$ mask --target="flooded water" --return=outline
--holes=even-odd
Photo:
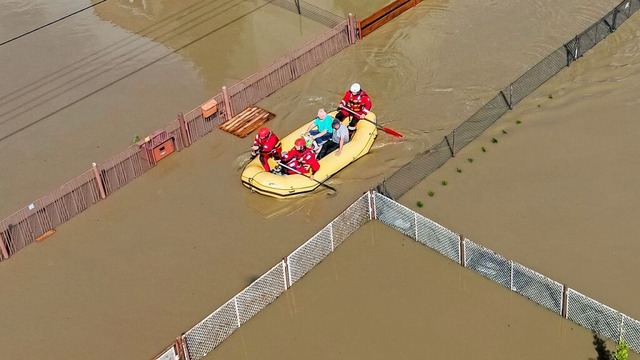
[[[549,1],[452,1],[427,1],[365,38],[259,104],[278,116],[269,125],[280,134],[288,133],[310,118],[320,106],[331,108],[352,81],[360,81],[372,97],[380,122],[406,135],[400,142],[381,133],[372,152],[328,182],[339,190],[333,197],[322,190],[308,197],[281,201],[250,193],[239,183],[239,164],[246,158],[250,141],[217,131],[164,161],[156,168],[66,224],[44,243],[31,245],[1,266],[0,279],[4,289],[0,304],[11,311],[0,314],[0,337],[14,345],[2,351],[17,358],[68,358],[67,348],[73,347],[78,358],[111,358],[114,351],[124,358],[150,358],[323,227],[356,198],[414,156],[436,142],[537,61],[610,10],[617,1],[572,0],[560,3]],[[1,210],[7,214],[88,168],[89,164],[114,154],[129,144],[134,135],[144,135],[171,121],[177,112],[192,109],[227,85],[235,82],[327,29],[282,9],[256,1],[153,1],[109,1],[0,47],[2,83],[0,89],[0,161],[5,171],[0,174]],[[1,39],[9,39],[90,4],[66,1],[63,5],[38,2],[4,2],[0,7]],[[318,1],[312,4],[338,14],[376,11],[388,1],[355,2]],[[636,67],[633,44],[614,59],[618,67],[599,66],[603,79]],[[589,86],[595,94],[609,90],[611,83],[594,81]],[[545,332],[522,330],[535,340]],[[456,231],[457,217],[451,217],[450,227]],[[619,43],[633,43],[632,35]]]
[[[640,296],[640,287],[637,282],[625,280],[640,277],[640,271],[632,265],[640,247],[634,235],[637,212],[634,207],[640,200],[635,189],[640,177],[640,161],[636,155],[637,134],[640,130],[636,118],[640,105],[636,95],[640,89],[639,44],[636,40],[639,21],[636,16],[569,68],[563,71],[506,115],[484,135],[413,190],[403,196],[402,203],[416,209],[416,201],[422,200],[426,205],[418,211],[459,233],[463,233],[473,240],[575,289],[636,319],[640,318],[636,299]],[[435,191],[435,197],[428,198],[427,191]],[[441,185],[442,180],[448,181],[446,188]]]
[[[378,222],[370,222],[347,240],[333,253],[279,298],[233,334],[204,359],[396,359],[554,359],[596,359],[590,331],[580,327],[472,272]],[[631,358],[640,359],[639,354],[632,354]],[[608,346],[611,350],[615,345],[609,341]]]
[[[143,1],[116,0],[105,2],[0,47],[0,120],[0,167],[7,169],[0,174],[0,214],[8,215],[88,169],[93,161],[99,163],[129,146],[136,135],[143,137],[172,121],[178,113],[191,110],[219,92],[223,85],[232,85],[327,30],[325,26],[261,1],[218,0],[202,1]],[[22,2],[4,2],[0,7],[0,41],[10,39],[90,5],[89,1],[61,1],[54,5],[45,1],[34,1],[26,5]],[[270,41],[274,35],[282,41]]]

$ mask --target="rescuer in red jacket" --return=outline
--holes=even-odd
[[[266,127],[259,128],[259,130],[254,140],[252,148],[252,155],[254,156],[258,155],[261,163],[266,171],[271,171],[268,161],[268,159],[272,157],[277,161],[282,158],[282,147],[278,137]]]
[[[360,83],[354,83],[346,93],[341,101],[335,118],[341,121],[347,116],[351,116],[351,119],[347,128],[349,132],[350,139],[352,136],[356,129],[356,125],[360,119],[364,118],[366,114],[370,111],[372,105],[371,100],[367,93],[361,89]],[[352,111],[352,113],[342,108],[344,107]]]
[[[306,146],[306,141],[302,138],[300,138],[295,141],[293,148],[283,156],[282,160],[283,168],[283,173],[289,175],[298,173],[305,174],[311,172],[309,178],[313,181],[313,175],[320,169],[320,165],[317,160],[314,152]]]

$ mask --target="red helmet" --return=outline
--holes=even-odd
[[[258,132],[258,136],[261,138],[265,138],[270,135],[270,130],[266,127],[261,127]]]
[[[302,138],[300,138],[296,140],[294,144],[297,147],[305,147],[306,145],[306,141]]]

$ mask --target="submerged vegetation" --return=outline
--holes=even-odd
[[[595,333],[593,333],[593,344],[597,353],[597,360],[628,360],[629,354],[629,348],[624,339],[623,339],[617,344],[616,349],[613,353],[609,350],[608,350],[606,345],[605,340]]]

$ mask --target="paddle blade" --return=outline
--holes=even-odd
[[[385,132],[396,137],[402,138],[403,136],[403,135],[387,127],[382,126],[381,129]]]

